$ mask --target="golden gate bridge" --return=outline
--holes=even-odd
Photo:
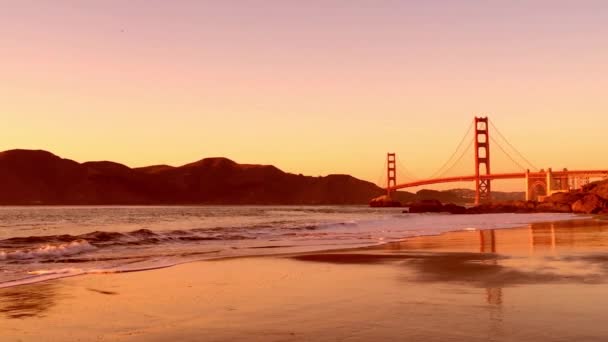
[[[399,183],[397,179],[397,153],[387,153],[386,170],[387,181],[386,185],[387,197],[391,199],[391,193],[396,190],[434,184],[471,181],[475,183],[475,204],[492,201],[491,185],[493,180],[518,179],[525,179],[525,186],[526,200],[541,200],[545,196],[549,196],[557,192],[562,192],[581,187],[594,178],[608,178],[608,170],[572,170],[564,169],[560,170],[544,169],[539,170],[531,163],[513,146],[487,117],[475,117],[454,153],[442,167],[429,178]],[[491,173],[490,142],[494,144],[514,163],[520,168],[522,172],[500,173]],[[446,177],[445,174],[454,168],[467,154],[472,146],[474,151],[474,174]],[[516,154],[529,168],[525,167],[502,146],[499,141],[490,136],[490,126]],[[473,138],[459,156],[458,153],[473,129]]]

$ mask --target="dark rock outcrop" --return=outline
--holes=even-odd
[[[444,205],[443,204],[443,208],[442,212],[447,212],[453,214],[465,214],[466,212],[466,208],[463,206],[456,205],[456,204],[449,203]]]
[[[553,202],[542,202],[537,205],[535,211],[538,212],[562,213],[568,213],[572,212],[571,205],[567,203]]]
[[[496,213],[528,213],[545,212],[566,213],[571,212],[570,205],[563,203],[545,202],[539,203],[532,201],[507,201],[503,202],[495,202],[483,204],[467,209],[466,213],[471,214]]]
[[[565,204],[569,206],[573,203],[585,196],[585,192],[579,191],[572,191],[568,192],[559,192],[545,198],[543,202],[544,203],[561,204]]]
[[[429,200],[423,200],[412,203],[409,206],[409,213],[417,213],[438,212],[442,212],[443,206],[441,202],[437,200],[427,199]]]
[[[608,207],[608,201],[594,193],[590,193],[573,203],[571,207],[573,212],[577,213],[592,214],[596,214],[601,212]]]
[[[532,202],[520,201],[505,201],[503,202],[494,202],[486,203],[467,209],[466,212],[468,214],[474,214],[497,213],[528,213],[536,211],[536,203]]]
[[[606,181],[595,182],[588,185],[583,189],[584,191],[595,194],[602,198],[607,199],[608,199],[608,180],[604,180]]]
[[[466,212],[466,208],[461,206],[450,203],[444,205],[440,201],[436,200],[421,200],[421,201],[410,203],[408,213],[443,213],[462,214]]]
[[[393,200],[393,199],[386,195],[383,195],[372,199],[369,204],[372,207],[400,207],[402,206],[400,201]]]

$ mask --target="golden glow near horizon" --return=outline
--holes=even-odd
[[[608,3],[588,0],[578,3],[549,1],[492,3],[482,1],[426,2],[325,2],[265,1],[227,4],[214,1],[46,1],[14,1],[4,5],[0,16],[1,52],[0,75],[1,150],[16,148],[40,148],[77,161],[111,160],[134,166],[157,164],[179,165],[206,157],[224,156],[241,163],[273,164],[285,171],[316,176],[342,172],[377,183],[382,176],[386,152],[395,152],[410,171],[426,178],[449,157],[474,115],[488,115],[519,150],[541,168],[607,168],[605,128],[608,123],[608,63],[607,31]],[[495,159],[492,168],[518,171],[506,160]],[[472,164],[454,173],[473,173]],[[521,190],[519,186],[504,185],[506,189]]]

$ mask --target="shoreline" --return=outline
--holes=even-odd
[[[545,341],[568,340],[603,341],[608,332],[598,321],[602,319],[608,300],[608,252],[608,222],[589,219],[532,224],[526,227],[470,231],[454,231],[432,236],[419,236],[377,246],[329,251],[225,258],[188,263],[147,272],[134,272],[105,275],[93,274],[0,289],[0,335],[3,341],[70,340],[164,341],[169,340],[198,341],[298,341],[302,340],[351,341],[385,340],[398,335],[404,339],[434,341]]]
[[[477,232],[489,230],[520,229],[524,228],[533,224],[549,224],[563,222],[581,223],[585,221],[595,222],[599,218],[577,213],[578,218],[554,221],[542,221],[516,226],[503,228],[461,229],[446,231],[435,234],[424,234],[405,237],[397,240],[378,242],[376,244],[354,247],[340,247],[328,249],[316,249],[308,251],[274,253],[241,255],[227,256],[221,256],[177,262],[172,264],[153,266],[140,269],[112,270],[107,270],[99,269],[84,271],[74,271],[78,268],[74,268],[73,274],[67,271],[59,274],[49,274],[45,279],[45,275],[33,275],[29,277],[7,281],[0,283],[0,289],[10,288],[34,284],[75,277],[94,275],[107,275],[127,273],[146,272],[175,267],[186,264],[220,260],[228,260],[245,258],[284,257],[292,257],[301,255],[325,253],[342,253],[352,251],[365,251],[383,249],[392,245],[398,245],[413,239],[428,237],[440,237],[447,234],[467,231],[468,232]],[[499,214],[489,214],[492,215],[501,215]]]

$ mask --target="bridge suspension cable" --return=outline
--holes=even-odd
[[[513,151],[528,165],[534,170],[538,170],[538,168],[531,163],[521,152],[513,146],[493,123],[491,120],[487,120],[489,121],[492,128]],[[520,166],[522,165],[518,163],[517,163],[496,141],[493,141],[497,144],[498,144],[501,149],[510,159]],[[526,170],[526,167],[522,167],[522,169]]]
[[[471,122],[462,138],[457,146],[455,150],[445,163],[436,171],[428,178],[438,178],[438,176],[445,174],[452,169],[455,165],[464,155],[463,153],[454,164],[446,169],[446,168],[454,158],[457,154],[463,145],[472,129],[474,124]],[[470,146],[472,143],[472,139],[469,144]],[[469,145],[465,151],[470,147]]]
[[[454,169],[463,158],[471,149],[473,144],[473,140],[471,140],[467,146],[462,152],[452,165],[441,173],[430,178],[440,178],[442,177]]]
[[[406,177],[403,177],[410,180],[418,180],[419,178],[417,177],[407,169],[401,161],[398,155],[397,158],[396,156],[398,166],[397,171],[398,175],[399,173],[403,173],[401,174]]]
[[[525,167],[515,160],[500,144],[497,140],[492,137],[490,137],[490,140],[496,145],[494,146],[498,146],[501,151],[514,163],[523,170],[525,171],[526,169],[526,167]]]
[[[380,187],[384,187],[387,183],[386,173],[387,167],[387,161],[385,157],[384,161],[383,166],[380,173],[379,172],[379,177],[377,177],[377,183]]]

